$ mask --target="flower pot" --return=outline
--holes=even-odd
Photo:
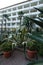
[[[36,57],[37,51],[33,51],[27,50],[27,54],[29,58],[35,58]]]
[[[11,55],[11,51],[5,51],[7,52],[3,52],[3,56],[6,58],[9,58]]]

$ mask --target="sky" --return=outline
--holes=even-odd
[[[21,2],[25,1],[27,0],[0,0],[0,9],[5,7],[8,6]]]

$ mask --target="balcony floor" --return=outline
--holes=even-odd
[[[13,52],[11,57],[6,59],[6,57],[5,59],[2,54],[0,57],[0,65],[27,65],[27,64],[29,61],[25,59],[24,53],[19,51],[15,51]]]

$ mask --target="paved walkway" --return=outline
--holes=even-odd
[[[23,52],[17,51],[15,51],[13,52],[11,57],[6,59],[6,57],[5,59],[2,54],[2,56],[0,56],[0,65],[27,65],[28,61],[28,60],[25,59]]]

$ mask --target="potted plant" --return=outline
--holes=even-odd
[[[2,47],[3,52],[3,56],[7,58],[9,58],[11,56],[12,44],[10,41],[7,41],[3,43],[1,47]]]
[[[37,56],[37,52],[39,49],[39,48],[36,42],[32,41],[29,41],[27,44],[27,54],[29,58],[33,58]]]

